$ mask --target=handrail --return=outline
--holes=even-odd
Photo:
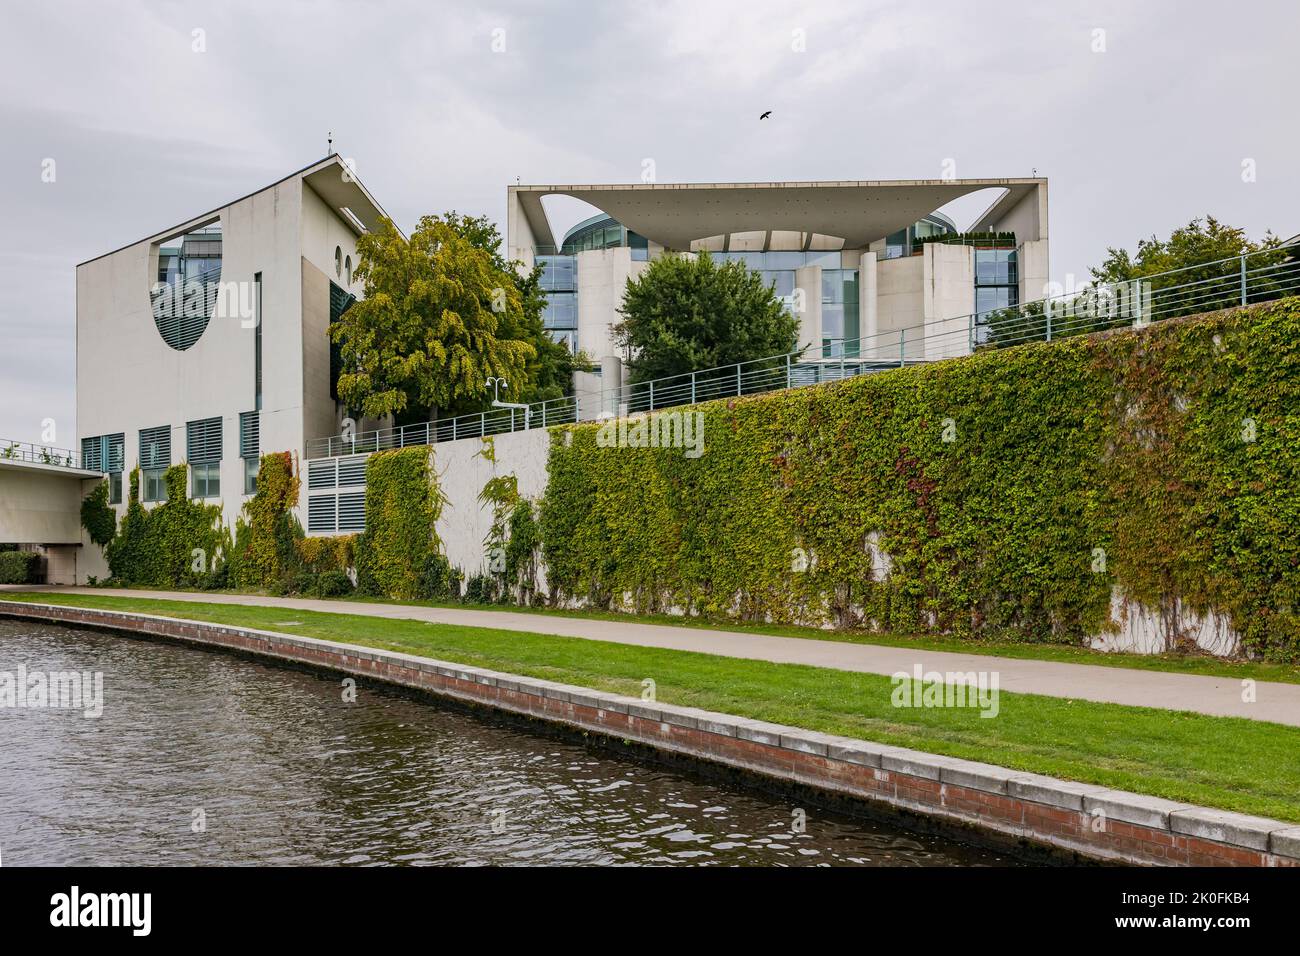
[[[81,459],[78,453],[68,449],[0,439],[0,462],[11,460],[77,469],[81,469]]]
[[[829,381],[877,371],[966,355],[983,349],[1005,347],[1224,308],[1300,294],[1300,243],[1289,243],[1245,254],[1183,267],[1127,283],[1076,290],[1003,309],[949,318],[825,345],[813,344],[794,352],[607,389],[579,393],[530,405],[527,417],[513,409],[474,413],[437,421],[307,441],[306,458],[313,459],[490,435],[657,409]],[[1166,277],[1223,265],[1223,274],[1172,285],[1161,283]]]

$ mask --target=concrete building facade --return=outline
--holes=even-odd
[[[624,359],[611,335],[627,279],[642,273],[650,261],[668,251],[741,261],[761,272],[800,320],[798,343],[806,359],[922,360],[967,353],[981,339],[980,319],[994,310],[1041,298],[1048,279],[1048,210],[1045,178],[923,181],[510,186],[507,198],[507,240],[511,259],[543,266],[543,282],[551,296],[546,322],[554,337],[598,362],[612,356]],[[576,198],[604,211],[558,236],[552,229],[542,200],[556,195]],[[978,192],[989,193],[989,205],[964,235],[941,210],[948,202]]]
[[[332,155],[265,188],[154,235],[77,266],[77,424],[82,466],[108,475],[112,502],[122,514],[128,498],[127,475],[141,468],[141,496],[147,507],[165,497],[160,475],[170,464],[190,463],[190,496],[221,505],[224,523],[231,528],[254,489],[260,452],[288,449],[300,457],[308,439],[338,434],[345,412],[332,393],[330,324],[362,291],[354,276],[357,237],[377,224],[385,213],[338,155]],[[107,574],[98,548],[85,546],[84,573]],[[299,518],[307,526],[305,499]]]

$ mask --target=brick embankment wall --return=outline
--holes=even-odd
[[[567,726],[702,761],[985,832],[1002,842],[1013,841],[1102,861],[1153,865],[1232,866],[1300,866],[1300,825],[1195,806],[973,762],[696,709],[653,702],[399,653],[239,627],[95,609],[0,602],[0,615],[130,632],[263,656],[418,689],[446,698]]]

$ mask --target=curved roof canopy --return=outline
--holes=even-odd
[[[1000,187],[1007,191],[977,222],[977,228],[986,228],[1036,192],[1039,198],[1038,230],[1045,234],[1045,178],[1020,179],[795,182],[787,183],[577,185],[518,185],[508,187],[510,211],[521,213],[537,246],[558,246],[541,201],[546,195],[567,195],[588,203],[649,240],[672,249],[689,250],[693,241],[729,234],[766,231],[792,231],[842,238],[846,248],[861,248],[915,222],[957,198],[981,190]]]

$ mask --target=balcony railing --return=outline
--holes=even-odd
[[[81,459],[79,454],[68,449],[0,439],[0,463],[7,461],[17,461],[77,469],[81,469]]]
[[[796,352],[532,404],[527,410],[499,409],[432,422],[307,441],[308,459],[359,453],[505,433],[814,384],[900,367],[967,355],[980,350],[1043,341],[1123,326],[1140,326],[1167,318],[1253,304],[1300,293],[1300,243],[1191,266],[1126,283],[1056,296],[1000,310],[936,320],[930,323],[832,343],[829,348],[817,344]]]

